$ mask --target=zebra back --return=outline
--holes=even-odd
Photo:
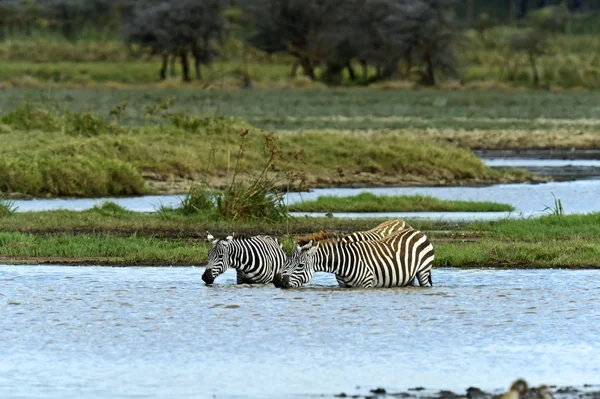
[[[343,240],[349,242],[353,242],[369,240],[378,240],[383,238],[391,234],[401,231],[412,227],[402,220],[397,219],[384,222],[373,228],[369,230],[365,231],[355,232],[347,235],[343,237]]]

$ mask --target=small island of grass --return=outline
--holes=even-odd
[[[411,195],[391,196],[383,195],[379,196],[366,192],[353,196],[346,197],[330,196],[320,196],[317,200],[300,202],[289,206],[289,210],[295,212],[497,212],[514,211],[514,207],[508,204],[483,201],[469,201],[443,200],[429,196],[419,195]]]

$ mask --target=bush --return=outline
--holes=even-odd
[[[0,218],[9,216],[16,212],[18,208],[18,207],[14,205],[14,202],[9,200],[5,199],[4,195],[1,191],[0,194]]]
[[[1,120],[4,124],[18,129],[28,131],[32,130],[53,131],[59,130],[61,125],[60,120],[47,108],[35,105],[29,102],[25,102],[12,111],[9,112],[2,117]]]
[[[180,214],[188,215],[207,212],[214,211],[215,204],[213,200],[214,194],[210,189],[193,185],[181,202],[180,206],[177,210]]]

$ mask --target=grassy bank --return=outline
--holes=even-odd
[[[309,212],[428,212],[495,212],[512,211],[515,209],[511,205],[491,202],[441,200],[430,196],[415,195],[411,196],[389,196],[383,195],[379,196],[369,193],[362,193],[355,196],[344,197],[332,196],[320,196],[317,200],[300,202],[289,206],[290,211]]]
[[[59,111],[29,103],[25,103],[0,117],[0,134],[5,145],[0,148],[0,191],[37,196],[88,196],[129,195],[163,192],[185,192],[193,181],[204,181],[217,188],[229,186],[234,169],[240,176],[263,167],[267,153],[275,151],[277,160],[271,172],[288,172],[287,181],[282,181],[282,187],[301,185],[313,186],[449,185],[525,181],[535,178],[529,172],[493,170],[467,150],[448,143],[425,141],[415,136],[381,133],[347,135],[333,131],[315,131],[266,135],[241,120],[219,117],[198,117],[168,110],[168,102],[145,108],[148,125],[138,127],[124,126],[119,121],[122,108],[112,108],[112,117],[106,118],[87,112]]]
[[[294,236],[322,230],[345,232],[368,229],[378,224],[382,220],[347,220],[324,218],[302,218],[276,223],[236,223],[207,221],[196,218],[162,219],[157,215],[127,213],[118,215],[103,214],[99,209],[82,212],[63,211],[15,214],[7,218],[0,218],[0,262],[36,264],[42,262],[66,264],[157,265],[199,265],[206,262],[207,248],[204,238],[206,229],[219,238],[234,231],[238,233],[275,235],[283,240],[287,251],[291,250]],[[600,268],[600,213],[586,215],[550,216],[532,219],[456,224],[406,220],[413,226],[426,232],[436,247],[436,267],[480,267],[537,268],[554,267],[577,268]]]

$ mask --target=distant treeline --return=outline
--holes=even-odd
[[[74,41],[93,34],[122,39],[133,52],[162,56],[163,62],[160,75],[164,80],[170,62],[181,61],[184,81],[190,79],[188,57],[192,55],[198,79],[201,64],[208,64],[218,55],[224,41],[233,36],[242,43],[270,54],[286,54],[294,58],[293,75],[299,69],[313,81],[318,67],[320,79],[328,83],[338,83],[345,72],[351,80],[367,81],[409,76],[415,69],[419,71],[421,83],[428,85],[435,84],[437,74],[454,75],[457,30],[471,26],[483,34],[492,25],[526,18],[528,13],[541,7],[548,11],[536,22],[540,31],[564,32],[570,14],[600,9],[600,0],[439,0],[132,0],[0,0],[0,38],[12,35],[28,36],[41,32],[50,32]],[[514,49],[536,55],[543,40],[539,35],[531,35],[517,43]]]

